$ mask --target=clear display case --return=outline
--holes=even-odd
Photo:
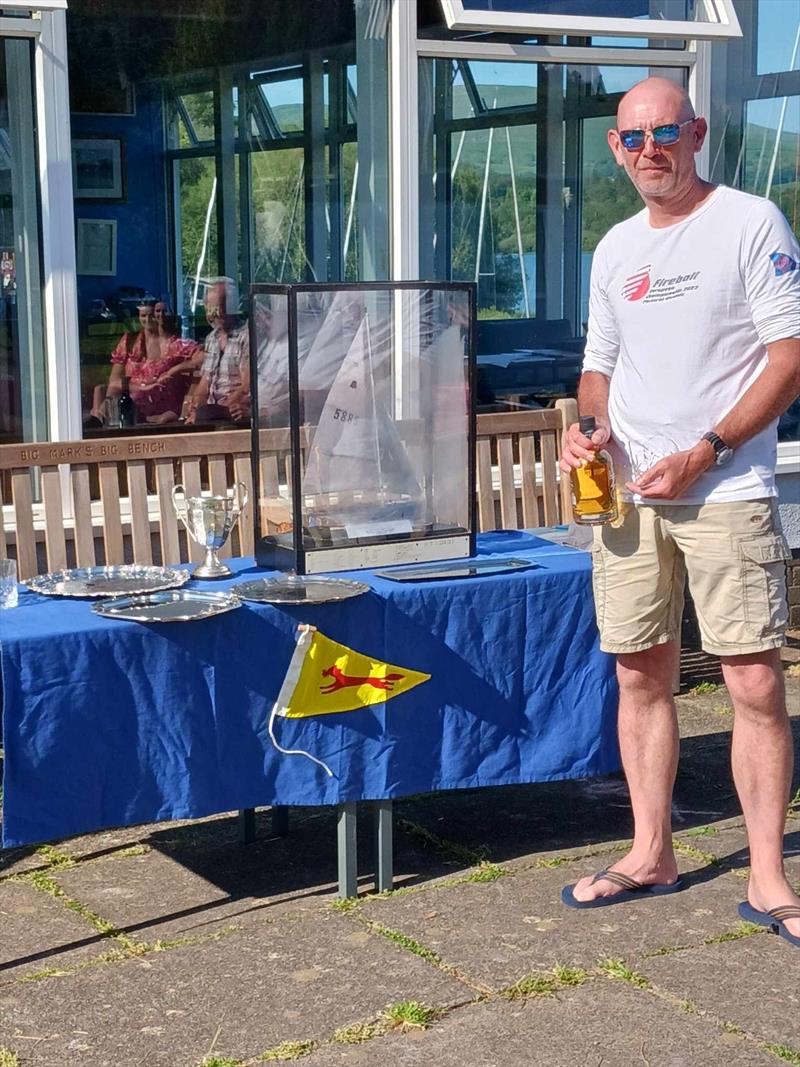
[[[254,487],[258,487],[254,514],[257,564],[304,574],[472,556],[475,536],[474,402],[475,292],[472,283],[375,282],[359,284],[253,285],[250,292],[250,382]]]

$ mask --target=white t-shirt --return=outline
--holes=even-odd
[[[583,371],[599,371],[610,378],[609,414],[614,439],[610,446],[618,478],[623,484],[666,455],[693,447],[737,402],[767,364],[766,344],[783,338],[800,336],[800,248],[783,215],[770,201],[721,186],[687,219],[664,228],[652,228],[647,209],[614,227],[598,244],[592,267],[588,334]],[[684,504],[762,498],[776,495],[774,480],[778,419],[737,448],[731,463],[705,472],[677,502]]]

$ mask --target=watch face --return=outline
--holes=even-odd
[[[726,447],[722,447],[717,453],[715,462],[717,466],[723,466],[729,463],[733,459],[734,453],[733,449]]]

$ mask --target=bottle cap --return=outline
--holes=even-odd
[[[582,434],[589,436],[596,430],[596,417],[592,415],[579,416],[579,429]]]

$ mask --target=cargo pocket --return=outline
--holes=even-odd
[[[740,540],[738,546],[742,580],[743,598],[743,612],[746,626],[751,636],[756,640],[775,634],[781,634],[788,622],[788,611],[786,593],[785,562],[791,554],[783,534],[762,534],[753,538]]]

